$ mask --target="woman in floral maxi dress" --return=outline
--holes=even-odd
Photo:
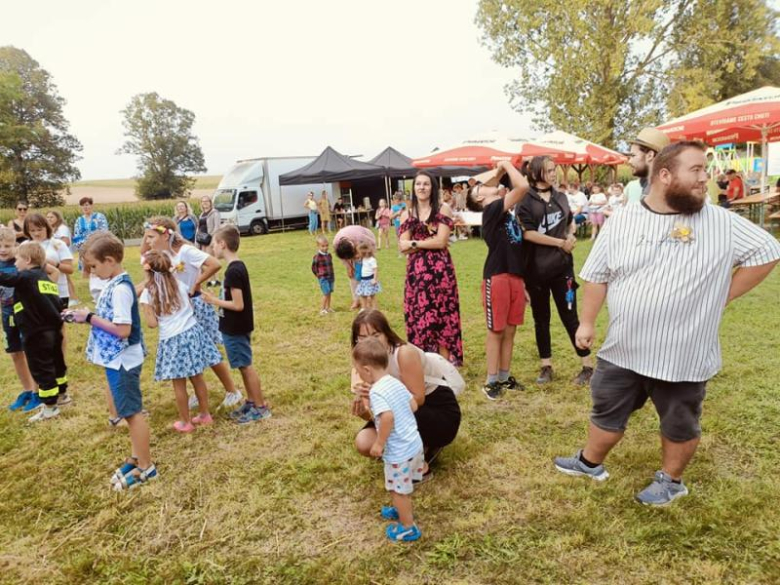
[[[448,248],[448,240],[454,225],[447,209],[440,209],[438,186],[433,176],[421,170],[415,177],[413,194],[410,209],[402,215],[401,235],[399,244],[402,252],[408,256],[404,298],[404,310],[408,342],[426,351],[439,353],[456,365],[462,365],[463,355],[458,289],[454,266]]]

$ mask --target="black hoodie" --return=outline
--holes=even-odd
[[[541,234],[560,239],[566,239],[570,233],[570,225],[573,219],[566,195],[552,188],[550,202],[544,201],[539,195],[536,189],[532,187],[516,208],[516,214],[521,225],[525,231],[535,231]],[[525,239],[524,243],[528,263],[527,276],[529,280],[546,280],[551,279],[573,269],[573,257],[558,247],[535,244]]]

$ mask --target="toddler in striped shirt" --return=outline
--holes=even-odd
[[[392,541],[413,541],[420,538],[421,532],[414,522],[411,499],[414,481],[421,481],[423,477],[424,459],[423,446],[414,414],[417,409],[416,401],[404,384],[387,373],[388,353],[384,345],[376,338],[368,338],[357,343],[353,351],[354,368],[364,383],[370,384],[369,405],[377,430],[377,438],[370,451],[371,456],[383,458],[386,490],[391,492],[393,505],[382,507],[381,514],[384,519],[397,521],[386,527],[386,536]]]

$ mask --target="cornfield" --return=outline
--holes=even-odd
[[[99,211],[106,216],[111,232],[124,241],[143,237],[143,222],[150,217],[159,215],[174,216],[175,200],[157,202],[144,202],[120,204],[95,204],[94,211]],[[73,230],[76,219],[82,214],[79,206],[66,206],[64,207],[38,209],[30,208],[30,212],[45,213],[52,209],[60,210],[67,225]],[[0,214],[0,221],[4,225],[16,217],[12,209],[1,209]],[[199,201],[192,200],[190,204],[196,217],[200,212]]]

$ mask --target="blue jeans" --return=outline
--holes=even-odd
[[[316,233],[318,226],[318,212],[309,210],[309,222],[308,229],[311,234]]]

